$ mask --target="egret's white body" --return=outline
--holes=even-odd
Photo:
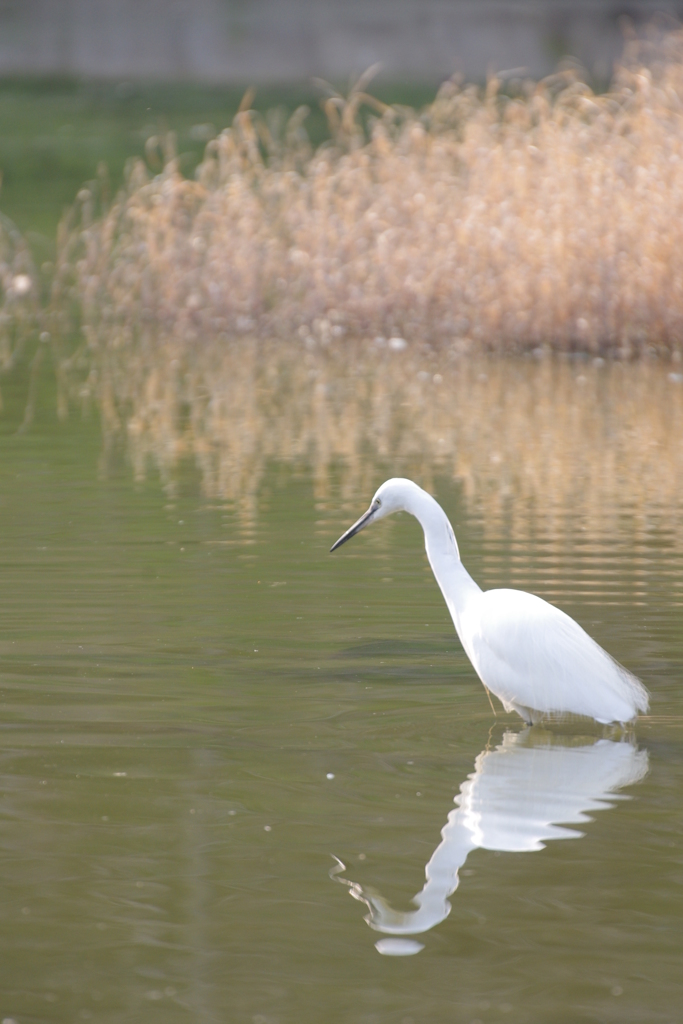
[[[567,713],[591,717],[602,723],[626,723],[648,709],[648,694],[641,682],[604,651],[570,616],[537,596],[508,588],[483,592],[463,566],[451,523],[435,499],[411,480],[396,478],[386,481],[377,491],[369,509],[333,546],[332,551],[370,523],[401,509],[414,515],[423,527],[427,555],[465,651],[484,685],[499,698],[507,712],[515,711],[528,723],[545,716]]]

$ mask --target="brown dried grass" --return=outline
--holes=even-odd
[[[481,352],[513,352],[540,347],[631,357],[647,350],[678,354],[683,346],[683,255],[679,227],[683,219],[683,34],[671,34],[648,66],[628,55],[607,95],[594,95],[573,69],[526,87],[516,99],[503,95],[495,78],[484,91],[448,82],[423,112],[386,107],[371,120],[367,138],[356,119],[360,106],[371,101],[360,84],[344,102],[332,96],[327,107],[335,134],[331,142],[312,153],[302,132],[303,112],[298,112],[278,139],[252,110],[241,110],[232,126],[209,144],[194,181],[184,178],[167,139],[164,171],[153,176],[140,160],[131,167],[126,186],[110,207],[94,219],[92,191],[83,190],[83,221],[62,228],[56,294],[64,298],[72,287],[91,347],[177,343],[190,348],[248,334],[311,344],[343,344],[344,339],[400,336],[412,344]]]

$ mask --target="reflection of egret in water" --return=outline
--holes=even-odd
[[[562,826],[590,821],[590,812],[611,807],[611,800],[622,799],[615,791],[642,779],[648,771],[648,755],[629,742],[557,736],[533,727],[518,733],[506,732],[500,745],[493,750],[484,750],[475,760],[475,770],[462,785],[441,834],[442,840],[425,867],[426,884],[412,900],[416,909],[405,912],[394,910],[382,896],[372,890],[338,876],[345,868],[340,860],[330,873],[335,879],[348,886],[351,895],[368,906],[367,922],[372,929],[394,936],[407,936],[426,932],[446,918],[452,909],[448,900],[459,884],[458,872],[474,848],[510,852],[529,852],[543,849],[547,840],[577,838],[584,832]],[[417,952],[424,947],[413,939],[381,939],[376,946],[383,954],[406,955]]]

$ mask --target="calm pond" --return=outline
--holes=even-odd
[[[652,690],[652,713],[626,738],[585,723],[527,730],[518,718],[493,711],[458,642],[425,558],[419,526],[407,516],[395,517],[331,556],[329,546],[366,507],[375,485],[406,463],[370,462],[350,479],[332,467],[322,488],[317,466],[274,459],[262,465],[249,509],[204,494],[198,472],[185,464],[173,493],[152,473],[136,484],[126,457],[104,457],[96,418],[59,421],[46,398],[30,431],[17,433],[26,382],[4,382],[0,466],[2,551],[0,737],[2,762],[0,1016],[11,1022],[244,1022],[248,1024],[523,1024],[681,1020],[683,721],[681,708],[683,576],[679,479],[648,504],[630,502],[626,483],[599,515],[566,500],[545,517],[542,502],[492,506],[436,464],[413,473],[433,490],[452,518],[465,564],[483,587],[517,585],[563,606]]]

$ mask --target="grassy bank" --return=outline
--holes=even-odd
[[[420,111],[381,104],[366,93],[362,81],[346,99],[330,95],[326,109],[333,138],[316,149],[305,134],[306,108],[284,121],[243,108],[230,127],[211,140],[193,178],[184,176],[171,141],[160,136],[146,141],[149,160],[164,164],[156,174],[140,159],[130,167],[125,187],[110,206],[98,207],[94,189],[81,191],[83,221],[62,230],[56,297],[74,288],[91,348],[162,345],[170,359],[197,346],[256,336],[307,346],[344,344],[348,340],[401,339],[408,345],[471,352],[519,352],[538,348],[630,357],[655,352],[679,357],[683,339],[683,261],[678,228],[683,211],[683,38],[674,34],[663,53],[647,65],[630,58],[617,72],[610,92],[597,97],[572,69],[541,83],[521,83],[515,98],[501,92],[500,83],[491,79],[486,90],[446,82],[432,104]],[[361,108],[373,114],[367,132],[360,123]]]

